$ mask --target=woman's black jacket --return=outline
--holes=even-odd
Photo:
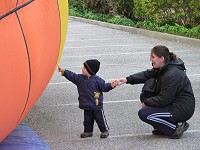
[[[191,84],[186,74],[184,64],[182,60],[178,58],[177,60],[173,60],[166,63],[164,67],[160,70],[156,69],[151,69],[131,75],[127,77],[126,76],[127,82],[125,83],[130,84],[138,84],[143,83],[149,79],[153,78],[157,79],[156,96],[151,97],[143,100],[145,105],[155,107],[170,107],[170,111],[174,119],[178,122],[182,121],[186,121],[191,118],[194,112],[195,108],[195,100]]]

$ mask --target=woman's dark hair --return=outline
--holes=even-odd
[[[170,60],[175,60],[176,59],[176,55],[169,51],[169,50],[166,46],[160,45],[156,45],[158,46],[153,47],[151,51],[152,54],[153,52],[156,56],[161,57],[163,56],[165,58],[165,62],[169,61]]]

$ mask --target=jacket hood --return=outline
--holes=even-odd
[[[161,71],[166,69],[164,68],[172,67],[176,67],[180,69],[181,70],[186,71],[186,69],[183,61],[179,58],[175,59],[177,60],[172,60],[165,64],[165,66],[163,66],[162,70],[161,68]]]

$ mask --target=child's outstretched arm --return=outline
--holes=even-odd
[[[60,74],[65,77],[67,79],[73,83],[77,85],[77,83],[81,77],[83,75],[81,74],[77,74],[69,70],[63,68],[59,66],[58,67],[58,71],[62,73]]]
[[[59,65],[58,67],[58,71],[61,72],[61,75],[65,75],[64,74],[65,69],[60,67]]]

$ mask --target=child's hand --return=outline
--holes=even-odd
[[[62,70],[62,69],[59,65],[58,67],[58,71],[61,72]]]
[[[112,81],[111,84],[112,88],[115,88],[118,84],[118,80],[114,80],[116,81]]]
[[[64,74],[64,70],[66,69],[60,67],[59,65],[58,67],[58,71],[62,73],[61,74],[62,76]]]

